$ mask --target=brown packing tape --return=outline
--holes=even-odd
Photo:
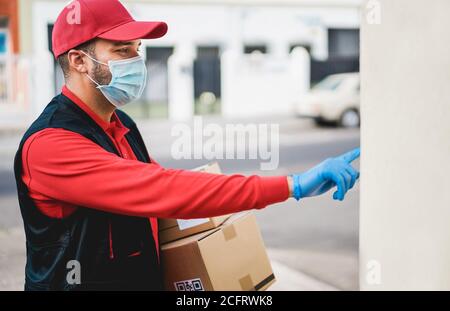
[[[251,277],[249,274],[240,279],[239,280],[240,285],[242,290],[245,291],[255,291],[255,287],[253,284],[253,282]]]
[[[275,278],[274,274],[272,274],[267,277],[257,284],[255,286],[254,284],[250,274],[249,276],[249,274],[238,280],[240,284],[242,290],[245,291],[258,291],[265,287],[266,285],[275,280]]]
[[[230,225],[225,227],[224,227],[222,231],[226,242],[236,237],[237,235],[235,228],[233,224]]]
[[[275,278],[274,274],[272,274],[270,275],[259,283],[254,286],[255,290],[258,291],[264,287],[271,282],[275,280]]]

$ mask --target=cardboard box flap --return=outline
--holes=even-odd
[[[179,247],[179,246],[192,243],[196,243],[206,237],[214,233],[215,232],[220,230],[220,227],[199,233],[174,241],[162,245],[161,248],[163,250]]]
[[[202,232],[186,237],[182,239],[170,242],[161,246],[161,249],[168,249],[180,246],[181,245],[200,241],[212,234],[224,228],[226,232],[228,232],[233,229],[226,229],[227,225],[234,222],[236,220],[243,217],[248,214],[250,213],[248,212],[242,212],[240,213],[234,214],[224,221],[224,223],[219,227],[206,231]],[[232,233],[227,233],[225,234],[229,235]]]
[[[202,166],[194,169],[191,171],[197,171],[210,173],[217,174],[222,174],[222,172],[218,163],[219,162],[212,162]]]

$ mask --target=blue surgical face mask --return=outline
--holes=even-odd
[[[108,64],[103,63],[82,52],[92,60],[100,64],[108,66],[113,78],[108,85],[101,85],[87,74],[88,78],[97,85],[97,87],[108,100],[116,107],[121,107],[139,98],[142,94],[146,84],[147,74],[147,70],[143,56],[137,56],[132,58],[121,60],[112,60],[108,61]]]

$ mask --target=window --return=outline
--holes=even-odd
[[[250,54],[256,51],[260,51],[258,52],[265,54],[267,53],[267,46],[265,45],[245,45],[244,48],[244,53],[246,54]]]
[[[311,46],[308,44],[298,43],[294,43],[296,44],[291,44],[289,49],[289,53],[291,53],[294,48],[298,47],[302,47],[306,49],[309,54],[311,54]]]
[[[329,29],[328,32],[329,58],[348,58],[359,57],[359,29]]]

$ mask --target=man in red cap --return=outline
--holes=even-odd
[[[25,133],[16,155],[14,167],[20,205],[27,241],[27,259],[25,281],[25,290],[161,290],[163,286],[159,257],[157,218],[193,218],[217,216],[252,209],[260,209],[293,196],[298,199],[323,193],[338,185],[334,198],[341,200],[356,181],[358,174],[349,163],[359,156],[359,149],[338,158],[330,159],[301,175],[269,177],[233,175],[229,176],[163,168],[149,155],[139,131],[131,118],[118,108],[140,97],[146,83],[146,65],[139,53],[140,39],[156,39],[168,32],[165,22],[136,22],[118,0],[76,0],[63,9],[54,26],[53,35],[53,52],[63,70],[66,83],[61,93],[53,99]]]

